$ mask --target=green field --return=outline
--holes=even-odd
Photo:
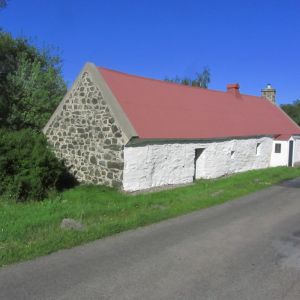
[[[251,171],[214,180],[200,180],[191,185],[163,191],[135,195],[125,194],[109,188],[98,186],[79,186],[75,188],[53,196],[41,202],[15,203],[0,199],[0,266],[1,266],[47,254],[63,248],[67,248],[127,230],[205,208],[222,203],[267,187],[285,180],[300,177],[300,168],[277,167],[263,170]],[[60,229],[60,224],[63,218],[74,218],[86,226],[84,231],[69,231]]]

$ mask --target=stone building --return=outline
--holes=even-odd
[[[63,159],[80,182],[117,186],[127,191],[135,191],[165,185],[188,183],[200,178],[213,178],[237,172],[282,165],[292,166],[300,162],[300,129],[275,103],[275,90],[270,86],[261,91],[264,96],[259,97],[240,94],[238,84],[229,84],[225,92],[189,87],[157,80],[130,75],[95,66],[89,62],[84,67],[77,79],[60,104],[44,128],[44,133],[57,156]]]

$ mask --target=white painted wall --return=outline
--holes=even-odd
[[[300,163],[300,138],[296,137],[291,137],[289,141],[284,141],[278,141],[274,140],[273,145],[270,164],[271,167],[282,166],[287,166],[288,164],[289,150],[289,142],[290,140],[294,141],[293,155],[293,165],[299,165]],[[281,145],[281,153],[275,153],[275,144],[277,144],[278,143],[282,144]]]
[[[196,178],[215,178],[227,174],[255,169],[264,168],[269,166],[273,142],[273,138],[265,137],[258,139],[253,139],[233,140],[221,142],[201,143],[180,143],[158,144],[150,144],[142,146],[129,147],[125,147],[124,152],[124,162],[123,185],[124,190],[129,191],[140,190],[163,185],[188,183],[193,181],[195,152],[195,148],[205,148],[202,154],[199,158],[196,164],[197,167]],[[261,143],[259,154],[256,154],[257,143]],[[231,151],[235,152],[231,159]]]
[[[282,166],[287,166],[288,164],[289,146],[289,141],[282,141],[274,140],[273,143],[272,147],[272,151],[270,165],[271,167]],[[275,144],[281,144],[281,153],[275,153]]]
[[[294,138],[295,142],[294,143],[294,164],[299,165],[300,163],[300,138]]]

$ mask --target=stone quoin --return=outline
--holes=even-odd
[[[43,130],[55,154],[65,161],[70,170],[80,182],[119,187],[126,191],[136,191],[161,186],[188,183],[196,179],[217,177],[238,172],[275,166],[292,166],[300,164],[300,129],[275,103],[275,90],[269,84],[262,91],[262,97],[246,95],[240,93],[238,84],[228,84],[226,92],[183,86],[176,84],[127,74],[103,68],[87,63]]]

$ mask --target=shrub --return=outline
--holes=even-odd
[[[48,147],[46,139],[42,134],[29,129],[25,129],[18,131],[11,131],[0,129],[0,195],[5,195],[17,201],[38,200],[45,198],[50,190],[60,190],[72,186],[77,182],[69,173],[63,162],[58,160]]]

